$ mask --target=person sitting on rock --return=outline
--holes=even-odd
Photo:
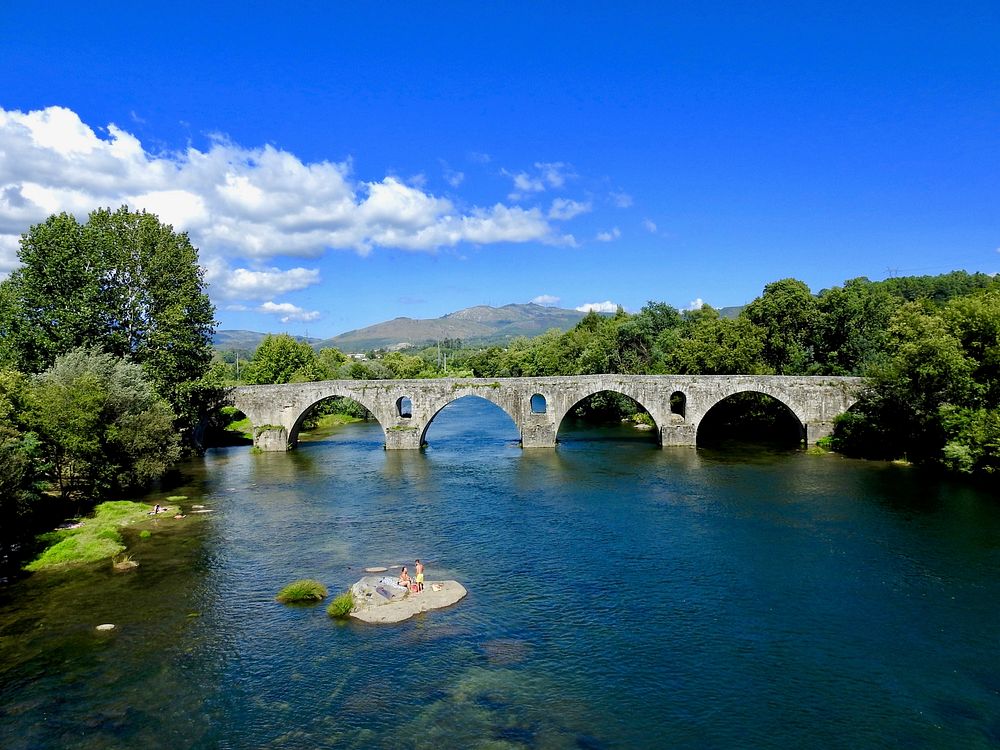
[[[406,567],[404,566],[401,571],[398,581],[398,585],[408,590],[410,586],[411,580]]]

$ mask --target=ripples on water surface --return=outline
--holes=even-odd
[[[423,453],[384,452],[377,425],[348,425],[289,454],[252,455],[246,447],[217,451],[190,469],[189,501],[215,508],[214,516],[163,521],[149,540],[132,539],[138,570],[117,576],[105,565],[72,575],[37,575],[0,590],[0,745],[6,748],[404,748],[1000,747],[1000,508],[995,498],[898,467],[790,452],[660,449],[621,430],[562,433],[558,450],[521,451],[513,425],[495,407],[471,398],[447,408],[431,427]],[[322,607],[283,607],[272,600],[282,585],[298,577],[319,577],[335,592],[346,588],[370,565],[411,564],[416,556],[428,561],[428,579],[457,578],[471,591],[460,604],[392,627],[331,622]],[[119,625],[111,634],[94,632],[102,621]]]

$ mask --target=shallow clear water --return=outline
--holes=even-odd
[[[188,467],[189,485],[175,492],[216,511],[199,517],[159,520],[150,539],[131,538],[138,570],[115,575],[106,564],[72,574],[40,574],[0,589],[0,746],[7,748],[309,748],[492,747],[581,748],[998,747],[1000,741],[1000,502],[993,496],[896,466],[733,446],[717,450],[659,449],[626,429],[563,431],[557,450],[521,451],[513,425],[496,407],[466,398],[444,410],[428,431],[429,448],[419,453],[382,451],[378,425],[347,425],[288,454],[252,455],[247,448],[223,449]],[[471,592],[460,604],[392,627],[333,622],[322,606],[284,607],[272,599],[285,582],[315,576],[335,591],[346,589],[370,565],[411,564],[416,556],[428,561],[427,579],[456,578]],[[118,625],[110,634],[94,630],[105,621]]]

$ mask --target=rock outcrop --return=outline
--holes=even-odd
[[[383,583],[384,576],[366,576],[351,586],[351,591],[355,604],[350,616],[359,620],[372,623],[394,623],[403,621],[419,613],[451,606],[466,596],[468,591],[457,581],[426,581],[424,590],[420,592],[409,592],[390,583]]]

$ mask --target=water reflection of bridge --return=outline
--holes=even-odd
[[[860,378],[821,376],[817,377],[728,375],[702,376],[670,375],[587,375],[571,376],[486,379],[340,380],[276,385],[242,386],[232,390],[231,401],[253,423],[254,445],[263,450],[285,450],[295,446],[303,419],[312,406],[329,397],[346,397],[370,410],[385,432],[385,449],[416,449],[422,446],[429,425],[444,406],[462,397],[477,396],[494,403],[513,419],[525,448],[553,448],[561,421],[574,406],[592,395],[607,391],[629,396],[648,411],[654,422],[658,441],[663,446],[696,445],[699,424],[713,407],[733,395],[747,392],[765,394],[780,402],[797,418],[804,438],[811,443],[831,432],[834,418],[854,405],[861,386]]]

